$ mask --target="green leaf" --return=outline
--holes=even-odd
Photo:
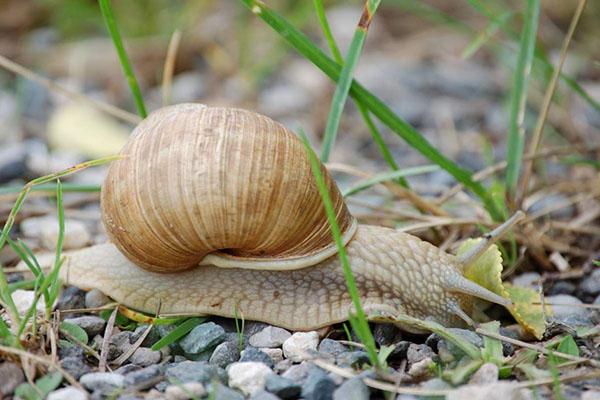
[[[483,363],[483,359],[467,359],[467,361],[460,363],[455,369],[444,372],[444,376],[445,380],[449,381],[453,385],[458,385],[465,382],[468,378],[480,368]]]
[[[179,325],[172,331],[155,343],[151,348],[151,349],[156,351],[161,349],[166,346],[170,345],[182,337],[187,334],[194,328],[204,322],[207,318],[194,317],[186,320]]]
[[[48,394],[59,386],[63,379],[61,372],[52,372],[36,380],[35,383],[37,390],[28,383],[24,383],[18,386],[15,390],[15,395],[27,400],[43,400]]]
[[[87,344],[89,339],[87,333],[80,326],[64,321],[60,323],[59,328],[60,331],[66,333],[72,337],[67,337],[68,341],[73,341],[73,338],[77,342]]]
[[[422,174],[424,174],[436,171],[440,169],[437,165],[426,165],[414,167],[384,173],[375,175],[367,179],[361,180],[354,185],[343,192],[343,196],[347,197],[369,188],[377,184],[402,177],[412,176]]]
[[[490,362],[500,366],[503,364],[504,360],[502,344],[500,340],[486,336],[483,337],[484,347],[482,351],[482,356],[485,362]],[[480,325],[480,328],[488,332],[499,334],[500,323],[497,321],[491,321]]]
[[[574,339],[571,335],[566,335],[560,342],[556,350],[559,352],[567,354],[578,357],[580,356],[579,348],[576,343]],[[558,363],[569,361],[560,357],[557,357]]]
[[[386,345],[382,345],[379,350],[378,357],[380,365],[386,365],[387,358],[389,357],[396,347],[396,345],[392,345],[388,346]]]

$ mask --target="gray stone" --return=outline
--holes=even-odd
[[[209,360],[209,363],[224,368],[228,365],[237,361],[240,359],[240,354],[237,342],[230,341],[226,341],[218,345],[212,353]]]
[[[76,309],[80,309],[85,308],[85,292],[82,290],[73,286],[69,286],[62,291],[59,297],[57,308],[60,310]]]
[[[85,294],[85,298],[84,300],[86,308],[98,308],[110,303],[111,300],[107,297],[104,293],[97,289],[93,289]]]
[[[124,387],[125,383],[125,377],[116,373],[102,372],[93,372],[84,375],[79,379],[80,383],[88,390],[98,391],[102,393],[109,394],[120,388]]]
[[[161,353],[158,351],[154,351],[149,348],[139,347],[135,351],[128,360],[133,364],[136,364],[142,366],[148,366],[159,363],[161,359]]]
[[[453,387],[448,383],[440,378],[433,378],[423,382],[422,386],[424,389],[437,390],[443,390],[450,389]]]
[[[127,375],[131,373],[139,371],[143,369],[144,368],[140,366],[135,364],[125,364],[114,370],[112,371],[115,373],[126,376]]]
[[[46,400],[87,400],[87,396],[86,392],[85,392],[80,389],[70,386],[50,392],[46,398]]]
[[[154,386],[162,380],[164,367],[156,365],[151,365],[151,366],[128,373],[125,376],[125,385],[128,387],[132,386],[136,386],[140,390],[148,389]]]
[[[150,331],[142,342],[140,346],[146,347],[150,347],[156,343],[161,337],[158,332],[155,325]],[[135,343],[147,329],[149,325],[139,325],[131,335],[130,340],[131,343]]]
[[[270,356],[265,353],[259,350],[254,347],[248,346],[242,352],[239,361],[242,362],[252,361],[253,362],[260,362],[268,366],[271,370],[274,366],[274,363]]]
[[[197,354],[202,353],[208,350],[211,350],[219,344],[225,339],[225,330],[220,326],[212,322],[204,323],[197,326],[178,343],[186,353],[193,354]]]
[[[590,318],[591,313],[588,309],[581,307],[577,307],[583,303],[576,297],[568,295],[557,295],[545,297],[548,304],[552,304],[553,303],[562,305],[552,305],[553,314],[551,318],[559,322],[569,326],[584,326],[593,324]]]
[[[513,382],[498,382],[493,384],[479,385],[467,385],[461,386],[449,392],[446,398],[448,400],[462,400],[466,399],[479,400],[504,400],[508,399],[515,400],[527,400],[532,398],[530,389],[523,389]]]
[[[60,343],[59,350],[59,359],[61,360],[68,357],[74,357],[84,359],[85,355],[85,352],[83,348],[69,342],[64,341]]]
[[[108,359],[112,360],[118,357],[128,350],[132,346],[130,341],[132,332],[128,331],[124,331],[116,334],[112,336],[109,340],[109,348]]]
[[[16,388],[25,380],[24,374],[21,368],[16,364],[9,362],[3,362],[0,366],[0,382],[2,383],[0,386],[0,392],[3,396],[7,396],[13,393]]]
[[[276,363],[274,369],[275,372],[279,374],[283,373],[289,369],[293,364],[291,361],[292,360],[284,359],[283,360]]]
[[[290,359],[295,362],[299,362],[304,360],[310,356],[310,351],[316,351],[319,340],[318,333],[314,330],[309,332],[297,332],[295,333],[283,343],[283,350],[285,357]]]
[[[527,287],[537,290],[540,282],[541,278],[540,274],[536,272],[526,272],[514,277],[512,281],[513,285]]]
[[[275,374],[272,374],[266,377],[265,386],[266,390],[272,393],[285,400],[297,398],[301,392],[302,386],[298,383],[288,378],[283,377]]]
[[[280,347],[287,339],[291,337],[291,333],[284,329],[277,327],[272,326],[268,326],[261,331],[249,337],[249,341],[250,345],[256,347],[268,347],[266,348]]]
[[[577,289],[576,285],[570,282],[566,281],[556,281],[553,286],[548,290],[547,295],[554,295],[565,294],[570,295],[574,294]]]
[[[335,389],[335,384],[325,371],[317,367],[313,366],[310,370],[302,387],[302,397],[307,400],[331,400],[333,397],[333,393]]]
[[[417,344],[411,343],[407,350],[407,360],[409,365],[417,363],[427,358],[434,358],[435,354],[432,349],[428,346],[424,344]]]
[[[186,400],[194,398],[198,398],[203,397],[206,393],[205,386],[198,382],[188,382],[180,385],[172,385],[168,386],[165,390],[165,396],[167,400]]]
[[[70,374],[76,379],[78,379],[82,376],[92,371],[92,369],[89,365],[85,363],[83,356],[81,357],[67,357],[63,358],[60,362],[63,369]]]
[[[165,372],[166,377],[173,379],[177,382],[199,382],[206,384],[210,382],[214,379],[220,379],[221,375],[217,366],[208,363],[203,361],[185,361],[180,363],[168,365]]]
[[[106,322],[105,320],[99,317],[95,316],[80,316],[82,317],[68,318],[63,321],[74,324],[82,328],[87,333],[89,337],[92,337],[103,332]]]
[[[252,395],[249,400],[278,400],[281,399],[277,396],[264,390],[260,390]]]
[[[358,351],[354,351],[342,353],[337,356],[336,361],[339,366],[345,368],[351,367],[352,368],[359,368],[363,365],[369,364],[369,359],[368,355],[365,351],[359,350]]]
[[[246,395],[251,395],[265,388],[265,382],[268,375],[272,374],[272,370],[263,363],[249,361],[247,362],[237,362],[230,365],[227,370],[229,379],[229,386],[241,390]]]
[[[353,378],[346,381],[334,391],[333,396],[333,400],[369,400],[370,396],[370,393],[368,388],[361,379],[357,378]]]
[[[305,361],[298,365],[293,365],[284,372],[281,376],[288,378],[296,382],[301,383],[305,381],[308,375],[311,365],[310,363]]]
[[[268,355],[274,363],[278,363],[284,359],[282,349],[278,348],[260,348],[259,350]]]
[[[484,363],[471,377],[469,380],[469,384],[489,384],[498,382],[499,376],[498,378],[499,372],[498,366],[492,363]]]
[[[343,344],[338,342],[338,341],[327,338],[324,338],[320,343],[318,347],[318,352],[326,354],[331,355],[335,357],[342,353],[348,352],[348,347]]]
[[[595,269],[591,274],[582,281],[579,287],[582,292],[587,295],[594,296],[600,294],[600,269]]]
[[[224,385],[220,383],[215,383],[217,384],[212,384],[209,393],[214,395],[214,397],[209,396],[209,398],[213,398],[215,400],[244,400],[244,396],[239,392]]]

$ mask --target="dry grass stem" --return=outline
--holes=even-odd
[[[163,70],[162,93],[162,105],[165,106],[170,104],[172,91],[172,80],[175,66],[176,58],[181,39],[181,31],[177,28],[173,33],[169,42]]]

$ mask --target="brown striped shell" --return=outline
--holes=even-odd
[[[186,269],[200,264],[257,269],[295,269],[310,266],[336,253],[322,202],[312,174],[307,153],[299,139],[282,125],[264,116],[241,109],[208,107],[197,104],[181,104],[156,110],[137,126],[121,153],[122,158],[112,163],[102,189],[101,200],[103,221],[110,239],[132,262],[149,270],[167,272]],[[356,222],[349,212],[338,189],[323,166],[322,169],[346,244],[356,231]]]

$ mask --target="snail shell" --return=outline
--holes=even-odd
[[[112,163],[101,193],[102,217],[109,238],[128,259],[142,267],[159,273],[187,269],[202,263],[225,267],[260,269],[296,269],[311,266],[336,253],[325,211],[311,171],[308,155],[299,139],[282,125],[264,116],[241,109],[209,107],[197,104],[182,104],[159,109],[139,124],[121,153],[122,158]],[[347,244],[356,230],[356,221],[349,212],[337,187],[322,165],[321,170],[333,202],[338,222]]]

